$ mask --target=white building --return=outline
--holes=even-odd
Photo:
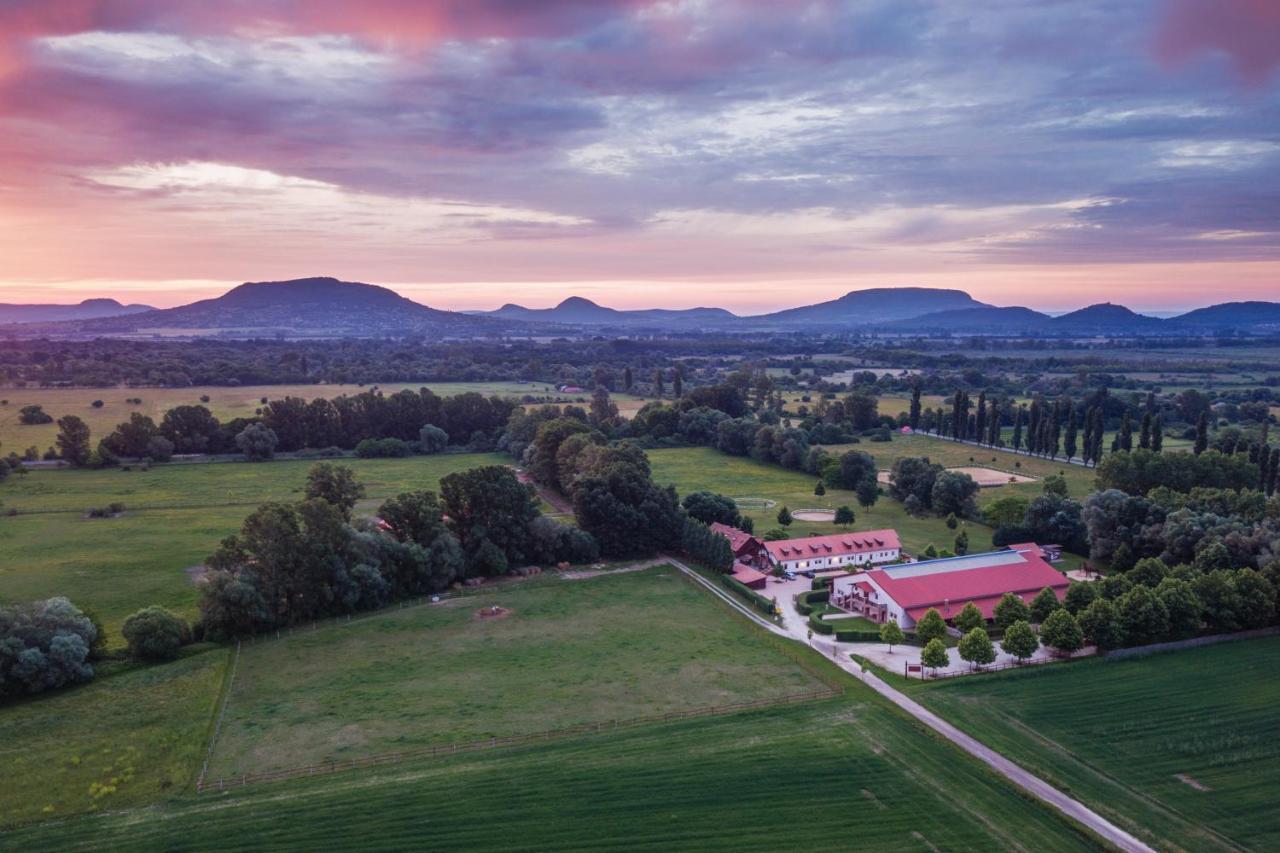
[[[792,571],[827,570],[878,564],[896,561],[902,555],[897,530],[883,529],[765,542],[765,546],[772,564]]]

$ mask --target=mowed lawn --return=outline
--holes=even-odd
[[[850,678],[848,695],[840,699],[659,724],[512,749],[499,749],[185,797],[146,809],[96,815],[17,830],[5,839],[14,849],[72,851],[103,846],[134,851],[353,849],[367,850],[500,851],[716,851],[839,850],[1073,851],[1099,849],[1057,814],[1018,794],[982,766],[921,729]]]
[[[672,566],[571,581],[548,577],[483,594],[391,611],[373,617],[243,646],[210,771],[210,778],[302,766],[442,743],[462,742],[809,692],[825,686],[779,649],[779,642],[725,609]],[[511,611],[501,618],[480,618],[478,609],[498,605]]]
[[[120,646],[119,626],[129,614],[152,603],[169,607],[188,619],[196,617],[196,590],[189,570],[199,565],[225,537],[237,531],[245,517],[264,500],[300,500],[306,476],[314,461],[280,461],[267,463],[231,463],[155,466],[149,471],[41,470],[10,479],[0,490],[6,505],[30,512],[0,519],[0,595],[9,600],[34,600],[63,594],[80,606],[92,608],[105,623],[112,645]],[[385,498],[412,489],[438,489],[440,479],[449,473],[481,465],[508,464],[510,458],[496,454],[445,454],[390,460],[341,460],[355,469],[369,493],[360,510],[371,511]],[[81,510],[115,501],[126,504],[126,513],[119,518],[86,519]],[[41,512],[63,507],[77,507],[74,512]],[[180,509],[148,509],[144,507],[185,507]]]
[[[917,699],[975,736],[1165,850],[1280,849],[1280,738],[1280,638],[1273,637],[1180,651],[1131,660],[1095,660],[1022,672],[936,682],[917,692]]]
[[[813,494],[817,477],[742,457],[729,456],[709,447],[647,450],[655,481],[661,485],[674,484],[681,496],[700,490],[707,490],[735,498],[760,498],[776,501],[771,509],[743,509],[743,514],[752,518],[757,536],[779,525],[776,518],[780,506],[786,505],[792,510],[804,508],[835,508],[845,504],[855,511],[856,520],[849,530],[897,529],[905,549],[917,555],[931,543],[940,549],[952,547],[957,531],[948,530],[943,519],[929,516],[914,517],[906,513],[901,503],[885,495],[868,511],[860,507],[853,492],[829,487],[821,498]],[[837,533],[846,529],[829,522],[797,521],[786,529],[792,537]],[[991,528],[970,520],[963,525],[969,536],[971,553],[991,547]],[[855,449],[870,450],[888,445],[860,444]]]
[[[170,664],[104,672],[89,684],[0,706],[0,828],[88,811],[112,810],[145,804],[189,790],[199,768],[230,653],[226,648],[205,648]],[[0,848],[9,848],[0,836]]]

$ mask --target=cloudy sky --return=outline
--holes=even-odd
[[[168,306],[214,294],[240,281],[327,275],[389,285],[422,302],[445,308],[493,307],[510,300],[541,307],[574,292],[619,307],[719,304],[747,313],[830,298],[855,288],[901,285],[959,286],[988,301],[1056,310],[1109,299],[1153,310],[1231,299],[1280,298],[1280,4],[1272,0],[984,0],[308,0],[0,0],[0,301],[71,301],[98,294]]]

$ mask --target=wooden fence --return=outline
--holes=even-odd
[[[665,713],[620,720],[592,723],[526,734],[496,737],[475,741],[436,745],[398,752],[262,772],[246,773],[229,777],[207,778],[202,774],[196,785],[197,792],[220,791],[256,783],[320,775],[410,760],[445,756],[496,748],[509,747],[590,734],[606,733],[648,724],[708,716],[716,716],[748,710],[822,700],[842,695],[842,689],[827,688],[798,694]]]

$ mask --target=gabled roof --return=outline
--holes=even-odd
[[[764,542],[770,556],[779,561],[787,561],[874,552],[892,549],[900,549],[900,542],[896,529],[853,532],[786,540]]]
[[[765,574],[740,562],[735,562],[733,569],[732,577],[746,586],[766,578]]]
[[[1062,596],[1070,581],[1044,560],[1039,546],[1031,542],[1012,546],[1008,550],[941,559],[868,570],[866,576],[915,619],[931,607],[937,607],[945,619],[954,616],[971,600],[990,619],[994,607],[1004,593],[1015,593],[1028,601],[1047,586]]]
[[[742,547],[756,539],[750,534],[737,528],[717,522],[713,522],[710,526],[712,532],[720,534],[729,540],[732,549],[734,553],[738,553]]]

